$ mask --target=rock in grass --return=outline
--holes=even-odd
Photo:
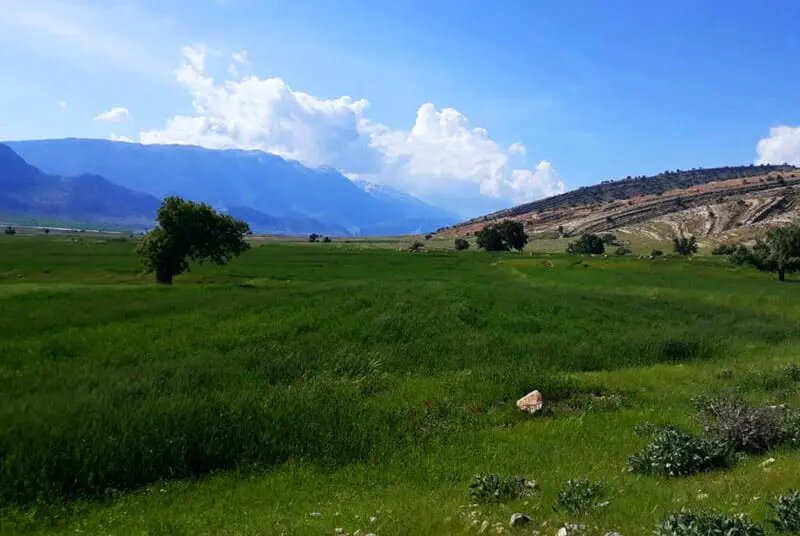
[[[534,390],[518,400],[515,405],[521,410],[533,414],[541,410],[543,406],[543,396],[538,390]]]
[[[557,536],[575,536],[579,535],[584,534],[586,530],[586,526],[584,525],[569,523],[567,523],[558,530]]]
[[[527,514],[523,513],[515,513],[511,515],[509,523],[511,527],[516,527],[523,526],[531,522],[531,518]]]

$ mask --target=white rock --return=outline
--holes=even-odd
[[[518,400],[515,405],[521,410],[533,414],[541,410],[543,406],[543,396],[538,390],[534,390]]]
[[[513,527],[523,526],[531,522],[531,518],[527,514],[523,513],[513,513],[510,518],[509,525]]]

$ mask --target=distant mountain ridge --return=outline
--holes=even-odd
[[[313,227],[318,224],[342,234],[364,235],[403,234],[431,230],[454,223],[457,219],[451,214],[405,194],[383,188],[378,192],[367,190],[331,168],[312,169],[277,156],[259,151],[229,150],[214,150],[182,145],[145,145],[104,140],[77,139],[9,141],[9,146],[27,161],[48,173],[63,175],[90,173],[100,175],[119,185],[160,198],[169,195],[177,195],[211,204],[219,209],[233,211],[245,208],[271,218],[289,218],[293,223],[281,223],[299,232],[327,232]]]
[[[737,240],[748,239],[769,227],[800,219],[800,169],[787,165],[754,165],[667,172],[651,177],[628,178],[585,187],[560,195],[517,206],[438,230],[439,236],[459,236],[472,234],[487,224],[510,219],[522,222],[529,233],[557,237],[573,236],[583,233],[618,231],[643,234],[656,239],[667,239],[688,234],[723,240]]]
[[[156,211],[160,202],[156,197],[134,191],[112,183],[101,176],[89,174],[67,177],[46,174],[29,164],[6,145],[0,144],[0,212],[7,214],[57,218],[78,221],[93,221],[142,228],[151,226]]]

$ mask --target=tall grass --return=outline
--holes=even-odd
[[[178,280],[172,289],[157,289],[139,274],[131,244],[22,239],[0,243],[12,256],[0,255],[0,495],[5,504],[103,494],[166,479],[196,476],[227,468],[271,467],[293,458],[328,465],[383,458],[399,448],[457,432],[521,420],[513,406],[514,399],[537,387],[551,400],[569,397],[575,389],[567,377],[573,372],[720,357],[754,342],[797,340],[797,300],[770,281],[702,261],[647,263],[633,259],[593,259],[579,265],[567,257],[550,257],[552,268],[537,257],[489,256],[481,252],[412,254],[385,250],[359,251],[329,246],[273,245],[255,249],[227,268],[203,267]]]

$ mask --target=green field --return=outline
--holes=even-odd
[[[132,241],[18,236],[0,238],[0,532],[7,534],[336,534],[386,535],[457,534],[497,533],[495,522],[506,525],[505,533],[554,535],[564,521],[584,523],[591,535],[616,530],[627,536],[648,534],[666,514],[685,506],[746,513],[769,530],[770,504],[778,493],[800,485],[800,452],[786,447],[742,459],[728,469],[679,478],[637,475],[625,471],[627,458],[648,443],[633,430],[645,421],[699,430],[691,397],[716,392],[731,393],[755,403],[800,405],[800,386],[786,377],[784,367],[800,361],[800,286],[711,257],[643,259],[536,253],[490,255],[481,251],[412,253],[384,245],[262,242],[226,267],[198,267],[169,287],[158,287],[140,270]],[[540,487],[533,496],[497,504],[473,504],[467,489],[472,475],[485,472],[532,477]],[[570,477],[605,481],[607,506],[575,514],[553,508],[558,491]],[[547,412],[536,417],[520,413],[513,402],[533,388],[544,392]],[[507,529],[510,513],[526,511],[535,521],[525,529]]]

